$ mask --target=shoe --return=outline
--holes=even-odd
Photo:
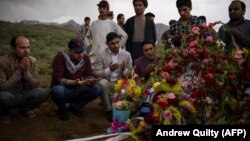
[[[105,118],[110,122],[114,121],[112,119],[113,115],[112,110],[111,111],[107,111],[105,114]]]
[[[79,117],[83,117],[83,113],[79,110],[75,109],[73,106],[69,106],[69,111],[75,115]]]
[[[69,116],[67,111],[58,110],[58,118],[63,121],[68,121],[69,120]]]

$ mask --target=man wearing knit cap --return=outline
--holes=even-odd
[[[134,12],[135,10],[136,15],[128,19],[125,24],[125,30],[129,37],[126,43],[126,50],[131,53],[131,54],[133,61],[138,58],[142,56],[143,56],[143,50],[141,45],[143,41],[147,40],[151,40],[154,42],[156,42],[156,31],[154,21],[151,20],[145,17],[144,12],[147,7],[148,7],[148,3],[147,0],[133,0]]]
[[[96,55],[98,52],[98,51],[103,49],[106,47],[107,47],[105,43],[106,43],[106,35],[110,32],[114,32],[121,36],[121,43],[122,47],[124,47],[127,39],[128,37],[125,31],[118,26],[115,22],[109,19],[107,14],[108,14],[110,6],[108,2],[109,1],[103,0],[97,4],[99,13],[99,17],[97,20],[93,21],[88,32],[87,33],[84,39],[86,45],[88,49],[87,50],[89,56],[91,60],[91,62],[93,69],[94,69],[96,61]]]

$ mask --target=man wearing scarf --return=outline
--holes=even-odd
[[[53,101],[54,101],[58,108],[58,115],[59,119],[64,120],[68,120],[69,118],[68,111],[67,113],[66,103],[70,103],[69,106],[69,111],[79,117],[83,116],[81,110],[86,104],[95,99],[99,96],[102,92],[101,86],[97,84],[98,79],[95,79],[93,74],[90,60],[88,56],[84,53],[85,47],[80,40],[76,38],[72,38],[67,45],[69,49],[64,52],[59,52],[55,57],[53,63],[53,70],[51,88],[52,88],[51,93],[51,97]]]

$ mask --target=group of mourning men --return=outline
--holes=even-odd
[[[135,72],[138,76],[147,80],[150,74],[154,69],[159,59],[156,55],[155,51],[156,33],[154,21],[145,17],[144,12],[148,5],[147,0],[133,0],[135,15],[128,19],[122,28],[114,22],[108,18],[109,7],[110,5],[107,1],[103,0],[97,4],[99,13],[99,17],[87,28],[81,30],[86,35],[82,38],[73,38],[69,40],[67,50],[57,53],[53,61],[53,71],[50,91],[44,88],[40,88],[38,82],[37,62],[36,58],[30,56],[30,43],[28,38],[22,35],[16,36],[11,39],[11,52],[1,57],[0,68],[0,123],[10,123],[10,109],[20,107],[20,113],[31,119],[36,117],[34,109],[47,99],[49,95],[58,108],[57,113],[59,119],[65,121],[69,120],[69,112],[79,117],[83,117],[82,108],[97,97],[101,97],[101,102],[105,109],[105,116],[110,122],[112,119],[112,103],[109,96],[115,83],[120,79],[125,77],[129,77],[130,72],[135,66]],[[250,43],[250,20],[243,18],[246,11],[246,6],[244,2],[237,0],[233,0],[228,9],[230,20],[227,24],[220,28],[218,33],[219,37],[226,45],[226,49],[233,49],[232,38],[232,35],[240,48],[247,48],[249,51]],[[189,26],[201,26],[202,22],[198,17],[191,15],[192,5],[191,0],[177,0],[176,4],[180,17],[180,19],[171,25],[168,34],[174,37],[181,33],[186,33]],[[172,41],[175,46],[180,46],[179,41]],[[84,19],[88,21],[91,19]]]

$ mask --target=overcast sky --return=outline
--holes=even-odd
[[[79,24],[83,23],[84,16],[89,16],[93,20],[97,19],[98,13],[98,9],[97,4],[101,0],[0,0],[0,20],[15,22],[16,21],[20,21],[25,19],[30,20],[36,20],[44,22],[53,22],[62,23],[66,22],[71,19],[75,20]],[[228,13],[228,7],[231,1],[232,0],[192,0],[193,8],[191,12],[192,15],[205,15],[208,22],[221,21],[225,23],[229,20]],[[148,0],[149,5],[145,12],[151,12],[156,15],[155,19],[155,23],[163,23],[167,25],[170,19],[178,19],[179,15],[175,4],[177,0]],[[114,12],[114,21],[116,21],[117,14],[122,13],[124,14],[126,19],[134,15],[134,11],[132,3],[132,0],[109,0],[110,6],[110,10]],[[245,18],[250,19],[250,14],[249,9],[246,10]],[[242,0],[246,2],[246,7],[250,7],[250,0]]]

